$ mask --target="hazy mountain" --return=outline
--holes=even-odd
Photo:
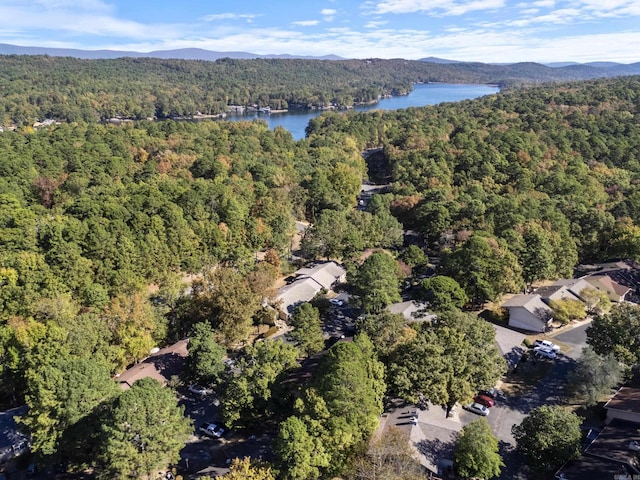
[[[318,57],[311,56],[279,55],[274,54],[262,55],[246,52],[219,52],[196,48],[190,48],[170,50],[163,50],[148,52],[142,52],[111,50],[89,50],[58,48],[38,47],[26,47],[7,44],[0,44],[0,55],[43,55],[69,57],[84,59],[110,59],[126,57],[198,60],[205,60],[212,61],[222,58],[247,59],[262,58],[285,58],[331,60],[338,60],[342,58],[335,55],[330,55]]]
[[[549,63],[544,63],[544,65],[553,68],[560,68],[570,66],[578,65],[578,62],[553,62]]]
[[[430,56],[431,57],[422,58],[418,60],[420,61],[441,64],[450,64],[463,63],[455,60],[444,59]]]
[[[585,63],[585,66],[586,65],[598,68],[608,68],[620,66],[625,64],[623,64],[615,62],[610,62],[603,61],[599,62],[593,62]]]

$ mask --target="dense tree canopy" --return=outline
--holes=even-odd
[[[348,107],[356,103],[371,103],[388,94],[405,94],[411,91],[413,84],[426,82],[493,83],[589,78],[602,76],[601,69],[592,67],[550,68],[540,65],[488,65],[473,63],[447,64],[418,61],[373,59],[359,60],[249,59],[242,60],[227,58],[210,61],[146,58],[131,58],[84,60],[67,57],[4,55],[0,58],[0,86],[5,94],[0,101],[0,125],[31,123],[48,118],[59,120],[92,122],[113,118],[167,118],[226,112],[229,105],[268,107],[275,109],[303,109],[330,106]]]
[[[517,448],[525,457],[532,469],[541,471],[550,470],[561,465],[565,462],[578,457],[581,451],[580,445],[581,435],[580,425],[582,420],[574,413],[568,411],[562,406],[543,406],[533,410],[519,425],[514,425],[512,430],[517,443]]]
[[[118,396],[102,428],[103,442],[101,446],[100,461],[103,468],[98,475],[102,478],[121,478],[149,476],[171,464],[177,463],[180,451],[184,446],[188,437],[192,432],[191,421],[183,415],[183,407],[178,406],[176,397],[173,391],[165,388],[154,379],[144,378],[134,383],[132,387]]]
[[[587,342],[597,354],[604,355],[612,354],[617,360],[631,366],[640,362],[640,340],[637,335],[640,328],[640,306],[623,303],[613,307],[610,313],[596,316],[587,330]]]
[[[451,408],[456,402],[470,400],[478,389],[492,387],[504,373],[506,369],[505,361],[495,345],[495,332],[491,325],[474,315],[460,312],[451,312],[441,315],[430,324],[424,324],[415,339],[399,345],[392,355],[388,375],[391,391],[409,401],[416,402],[423,399]]]
[[[384,252],[374,252],[355,270],[349,276],[349,281],[353,288],[354,294],[358,296],[360,302],[363,310],[368,313],[379,313],[383,311],[385,307],[393,303],[401,300],[399,289],[399,270],[397,262],[393,257]]]
[[[464,478],[490,479],[499,476],[501,468],[505,466],[499,453],[498,441],[493,433],[489,424],[485,418],[480,418],[463,427],[456,441],[455,460],[456,471]]]

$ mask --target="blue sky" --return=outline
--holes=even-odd
[[[326,55],[333,54],[348,58],[400,58],[415,59],[432,56],[457,60],[489,62],[617,61],[627,63],[640,61],[640,0],[537,0],[533,1],[487,0],[208,0],[0,0],[0,43],[28,46],[147,51],[194,47],[218,51],[242,51],[260,54]]]

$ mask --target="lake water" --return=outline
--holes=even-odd
[[[486,95],[497,93],[500,89],[494,86],[473,84],[417,84],[409,95],[381,99],[377,104],[353,107],[357,111],[382,110],[391,110],[432,105],[444,102],[452,102],[475,98]],[[268,124],[270,129],[281,126],[290,131],[295,140],[299,140],[305,137],[305,129],[310,119],[314,118],[324,112],[319,110],[305,111],[297,111],[293,110],[285,113],[276,113],[266,114],[250,113],[242,115],[227,115],[226,121],[247,121],[257,118],[265,120]]]

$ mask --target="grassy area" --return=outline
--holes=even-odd
[[[507,395],[514,396],[522,395],[547,375],[552,367],[552,363],[548,361],[527,357],[527,360],[520,362],[516,370],[511,372],[506,376],[501,388]]]

